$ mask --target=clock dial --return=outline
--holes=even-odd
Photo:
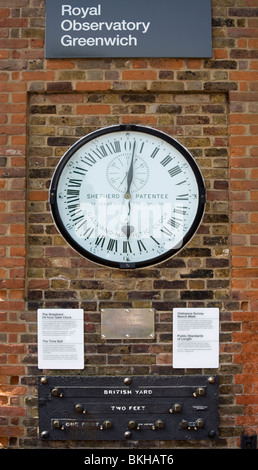
[[[53,217],[58,229],[70,245],[84,256],[96,262],[114,267],[127,268],[146,266],[160,262],[175,254],[189,241],[199,226],[204,211],[205,201],[205,189],[201,173],[193,158],[185,148],[166,134],[150,128],[139,126],[112,126],[92,133],[84,137],[71,147],[61,160],[55,171],[50,187],[50,201]]]

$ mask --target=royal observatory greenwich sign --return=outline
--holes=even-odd
[[[46,58],[126,57],[212,57],[211,19],[211,0],[69,0],[46,0]]]

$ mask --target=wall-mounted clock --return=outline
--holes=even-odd
[[[50,202],[53,218],[58,229],[67,242],[79,253],[90,260],[106,266],[121,268],[133,268],[149,266],[163,261],[174,255],[188,243],[198,228],[204,212],[206,191],[202,175],[193,157],[179,142],[163,132],[147,127],[135,125],[118,125],[100,129],[80,139],[66,152],[55,170],[50,187]]]

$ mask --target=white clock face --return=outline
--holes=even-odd
[[[155,130],[139,126],[113,126],[93,133],[83,138],[70,148],[58,165],[51,184],[50,195],[50,202],[54,219],[59,230],[67,241],[81,254],[90,259],[99,263],[120,268],[131,268],[155,264],[173,255],[187,243],[197,229],[204,211],[205,199],[205,190],[201,174],[191,155],[176,141],[167,135]]]

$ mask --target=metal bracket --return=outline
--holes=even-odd
[[[256,449],[257,447],[257,435],[242,435],[241,438],[241,449]]]

